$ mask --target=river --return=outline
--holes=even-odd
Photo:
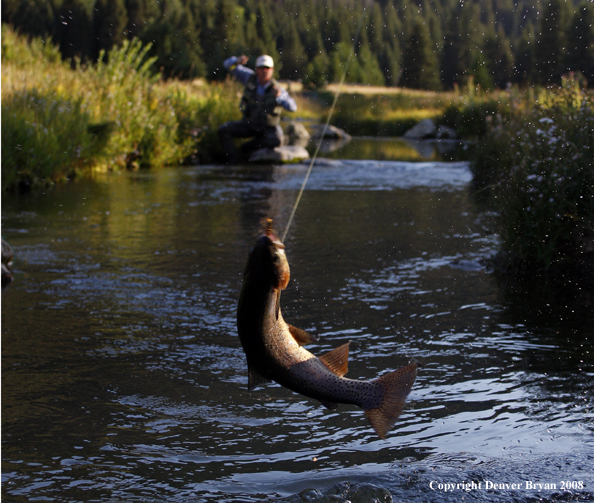
[[[245,260],[265,217],[272,217],[283,232],[307,165],[172,168],[110,175],[63,185],[46,193],[2,198],[2,234],[15,250],[14,283],[2,293],[2,501],[253,502],[292,496],[307,489],[324,489],[344,481],[383,487],[398,501],[594,501],[594,361],[591,348],[594,329],[589,312],[561,302],[541,284],[524,288],[502,285],[484,264],[497,248],[493,213],[469,190],[470,172],[465,162],[331,161],[316,164],[285,241],[292,279],[281,300],[286,321],[318,335],[321,340],[307,349],[318,355],[352,340],[348,378],[368,380],[417,358],[424,362],[403,413],[385,441],[377,437],[358,407],[342,405],[335,412],[275,384],[248,393],[246,363],[235,329],[235,314]]]

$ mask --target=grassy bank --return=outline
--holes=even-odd
[[[561,91],[543,94],[538,98],[517,95],[509,113],[495,115],[478,147],[476,162],[473,166],[475,183],[480,190],[489,191],[500,217],[501,250],[497,259],[498,269],[516,274],[537,274],[542,272],[574,275],[594,284],[594,106],[591,95],[587,95],[572,82],[567,82]]]
[[[201,145],[214,144],[213,132],[219,124],[237,115],[236,98],[237,88],[229,83],[214,87],[204,86],[165,84],[150,70],[154,60],[147,58],[148,46],[144,47],[137,41],[127,43],[111,52],[105,63],[102,58],[94,67],[62,61],[56,47],[37,39],[29,42],[4,26],[2,33],[2,190],[9,190],[51,183],[86,171],[151,166],[179,163],[201,150]],[[216,146],[202,149],[216,156]]]
[[[437,92],[396,88],[382,88],[371,86],[344,86],[340,95],[332,121],[333,124],[344,129],[351,135],[376,136],[402,136],[409,129],[423,119],[432,119],[436,124],[453,127],[462,138],[475,138],[486,131],[486,117],[504,108],[508,102],[509,94],[504,92],[490,93],[481,92],[470,81],[468,87],[447,92]],[[330,106],[337,86],[329,86],[325,92],[320,93],[320,98],[326,107]]]

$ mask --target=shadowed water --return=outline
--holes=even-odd
[[[235,315],[244,263],[265,217],[272,216],[283,231],[307,166],[200,167],[124,174],[63,186],[46,194],[2,199],[2,235],[15,249],[15,282],[2,295],[2,496],[4,501],[263,501],[345,481],[376,484],[388,489],[397,501],[565,501],[594,499],[593,330],[588,313],[553,303],[543,287],[509,293],[486,269],[483,261],[495,251],[498,239],[492,232],[494,215],[471,198],[467,164],[342,161],[316,165],[285,242],[292,278],[281,300],[285,320],[320,336],[320,342],[307,348],[318,355],[352,340],[348,378],[370,379],[418,358],[424,362],[403,414],[385,441],[376,436],[359,408],[342,405],[334,412],[274,384],[248,393],[246,362],[236,334]],[[477,490],[445,489],[444,484],[482,482]],[[523,486],[486,488],[486,481]],[[529,489],[527,482],[556,485]]]

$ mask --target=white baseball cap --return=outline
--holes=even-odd
[[[262,55],[256,59],[256,65],[255,63],[256,68],[261,67],[275,68],[274,67],[274,63],[272,57],[268,55]]]

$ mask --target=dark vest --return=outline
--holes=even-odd
[[[274,88],[278,84],[273,78],[271,84],[266,89],[263,95],[258,95],[257,90],[257,77],[254,73],[249,79],[245,87],[243,96],[240,104],[240,108],[243,113],[243,118],[256,126],[275,126],[279,124],[282,107],[277,104]]]

